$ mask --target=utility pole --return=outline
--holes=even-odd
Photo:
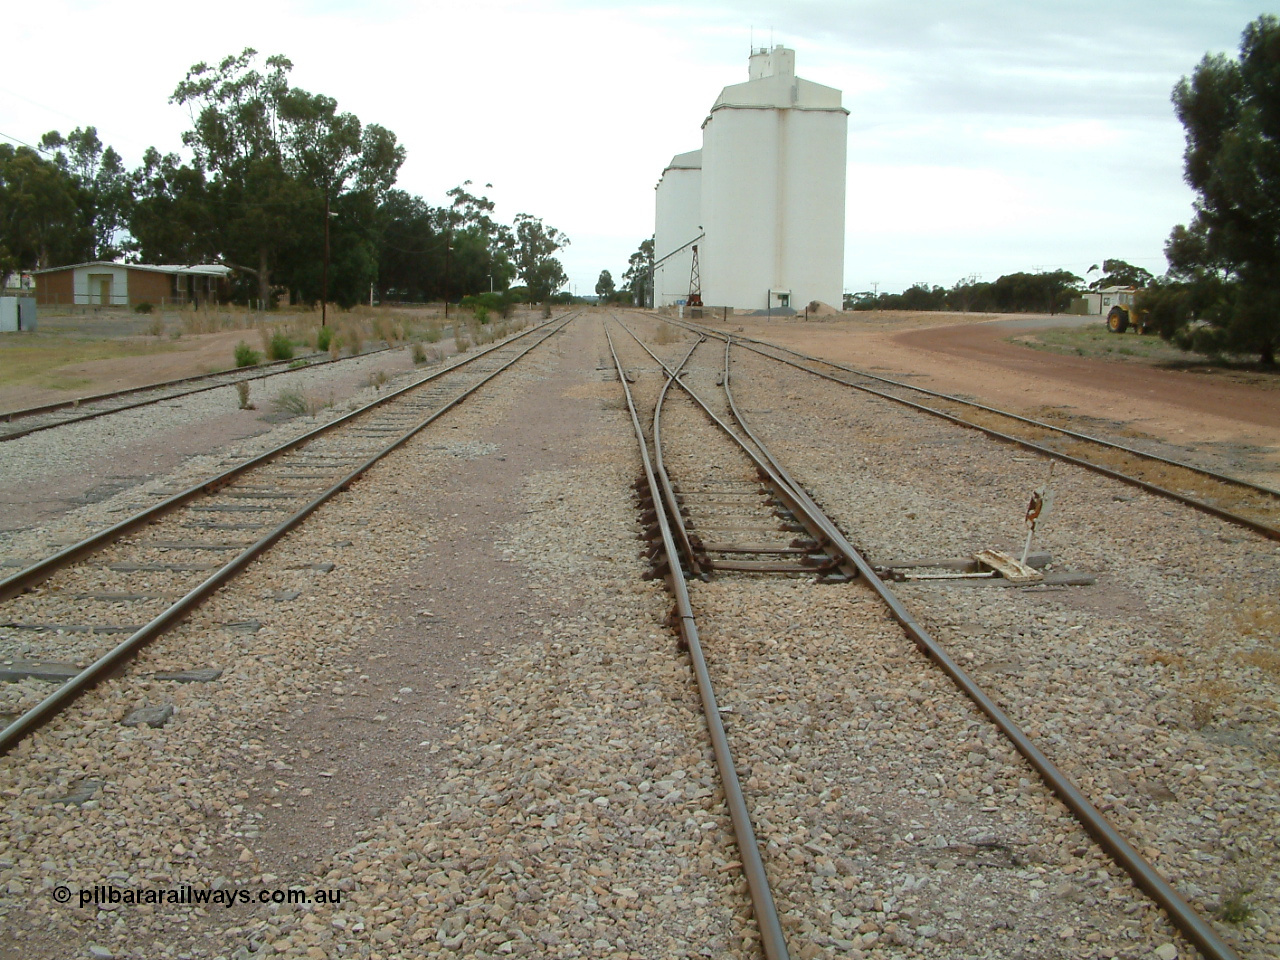
[[[330,254],[330,202],[329,191],[326,185],[325,196],[324,241],[324,259],[322,277],[322,327],[327,326],[327,303],[328,277]]]
[[[446,227],[446,254],[445,271],[444,294],[444,316],[446,321],[448,320],[449,294],[450,259],[451,245],[451,225]]]

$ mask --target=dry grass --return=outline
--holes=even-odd
[[[0,381],[7,386],[24,385],[63,390],[77,389],[92,383],[90,379],[68,374],[58,374],[58,369],[69,365],[129,357],[143,357],[172,352],[182,348],[170,342],[150,340],[98,339],[69,339],[37,330],[33,333],[0,334],[4,348],[0,352]]]
[[[318,395],[305,393],[296,389],[287,389],[278,393],[272,402],[273,408],[278,412],[292,417],[303,416],[314,418],[321,410],[334,406],[333,397],[323,398]]]
[[[1149,663],[1157,663],[1181,671],[1187,668],[1187,659],[1183,654],[1176,652],[1154,648],[1149,648],[1143,651],[1143,657]]]
[[[1210,725],[1224,706],[1239,701],[1241,692],[1235,685],[1219,679],[1210,679],[1188,685],[1185,689],[1191,708],[1191,727],[1198,730]]]
[[[664,321],[659,324],[654,336],[653,342],[662,345],[667,345],[681,342],[684,338],[683,330],[670,323]]]
[[[1268,648],[1260,648],[1242,653],[1237,658],[1242,662],[1258,669],[1265,674],[1280,681],[1280,650],[1273,646]]]
[[[366,332],[359,321],[345,321],[341,329],[340,338],[350,356],[356,356],[362,352],[363,342]]]

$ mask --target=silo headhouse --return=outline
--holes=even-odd
[[[656,197],[654,306],[671,305],[688,299],[696,245],[701,299],[707,306],[726,306],[741,310],[800,309],[814,300],[840,308],[843,291],[845,180],[848,109],[843,108],[841,91],[796,77],[794,50],[779,46],[751,52],[748,82],[724,87],[704,122],[702,150],[677,155],[663,172]]]

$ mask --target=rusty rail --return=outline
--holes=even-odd
[[[817,370],[786,358],[770,355],[764,348],[790,354],[810,362],[826,365],[853,375],[874,380],[1002,417],[1053,433],[1203,476],[1227,486],[1274,498],[1280,498],[1280,491],[1235,477],[1023,416],[972,401],[857,370],[835,362],[814,357],[757,339],[733,337],[735,343],[764,357],[832,382],[873,395],[981,432],[995,439],[1015,444],[1025,449],[1092,471],[1246,528],[1273,540],[1280,540],[1280,528],[1151,482],[996,429],[979,424],[924,404]],[[721,339],[729,339],[728,334],[685,322],[685,327],[696,332]]]
[[[675,599],[677,620],[682,637],[688,649],[702,701],[706,721],[752,902],[753,913],[761,938],[762,947],[768,960],[786,960],[789,956],[779,918],[719,711],[671,530],[662,503],[658,484],[649,455],[643,430],[613,339],[606,325],[606,335],[624,392],[639,447],[648,489],[654,504],[667,562],[667,583]]]
[[[286,374],[297,369],[288,367],[294,360],[281,360],[247,370],[230,370],[181,378],[33,407],[9,411],[0,411],[0,421],[9,423],[16,419],[76,408],[81,405],[178,386],[199,381],[209,381],[215,378],[226,378],[220,382],[109,408],[87,412],[77,416],[6,432],[0,428],[0,442],[17,439],[38,432],[85,421],[174,399],[182,398],[244,382]],[[317,354],[298,359],[308,360],[307,367],[350,361],[392,350],[388,345],[353,357],[314,359],[325,355]],[[262,372],[267,367],[285,367]]]
[[[565,317],[560,325],[429,415],[353,469],[237,555],[161,613],[0,731],[0,755],[7,753],[25,737],[42,726],[97,683],[111,675],[150,642],[183,620],[205,599],[327,501],[348,487],[374,464],[410,440],[415,435],[564,328],[573,317]],[[363,412],[524,337],[546,328],[545,324],[522,333],[471,358],[368,405],[269,453],[276,455]],[[38,580],[98,547],[76,551],[90,540],[50,558],[60,562],[46,569],[39,564],[1,583],[12,591],[14,580],[38,570]],[[125,523],[136,527],[140,517],[150,518],[157,509],[169,510],[212,485],[222,485],[212,481],[198,486],[105,532],[119,536]],[[234,469],[240,474],[272,457],[265,454]]]
[[[664,499],[668,506],[670,520],[673,525],[688,562],[692,575],[698,577],[705,576],[689,536],[687,527],[681,514],[679,504],[663,461],[663,451],[661,437],[661,414],[664,402],[673,381],[673,377],[668,377],[661,390],[654,411],[652,423],[655,469]],[[687,364],[703,338],[693,344],[688,353],[676,368],[677,373]]]
[[[792,487],[797,498],[804,502],[832,533],[831,545],[844,554],[886,605],[920,651],[932,659],[995,725],[1025,758],[1093,838],[1167,914],[1175,926],[1211,960],[1238,960],[1238,956],[1201,915],[1140,855],[1093,804],[977,684],[911,614],[870,565],[787,472],[747,424],[732,398],[727,344],[724,385],[735,418],[769,462],[771,471]]]

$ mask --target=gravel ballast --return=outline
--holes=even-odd
[[[125,677],[109,681],[0,763],[5,802],[0,831],[0,957],[759,956],[743,881],[688,662],[666,624],[671,600],[647,571],[633,491],[640,461],[598,315],[577,322],[373,470],[151,648]],[[731,742],[794,957],[1190,957],[1196,954],[1093,844],[982,716],[919,655],[862,585],[729,575],[690,586]],[[1054,591],[904,584],[899,591],[916,613],[1187,896],[1216,919],[1234,894],[1249,910],[1243,923],[1214,923],[1245,957],[1275,956],[1276,705],[1268,608],[1280,565],[1275,544],[1108,481],[1058,467],[1055,504],[1038,542],[1057,566],[1094,572],[1097,586]],[[734,394],[779,455],[830,513],[872,556],[960,556],[985,546],[1020,547],[1022,507],[1046,466],[954,427],[850,399],[842,388],[746,358],[735,367]],[[78,891],[98,885],[341,892],[341,903],[78,907]],[[134,489],[9,537],[22,556],[114,517],[142,492]],[[672,457],[692,465],[717,442],[687,402],[671,409]],[[157,489],[180,489],[209,465],[273,442],[266,434],[155,477]],[[651,398],[662,378],[633,344],[623,354],[638,397]],[[706,345],[690,381],[714,391],[720,348]],[[178,684],[153,675],[195,668],[222,670],[216,680]],[[121,725],[138,707],[156,708],[163,725]],[[49,687],[27,680],[4,688],[6,703]],[[663,358],[681,357],[693,341],[664,334]],[[77,892],[65,907],[52,899],[59,883]]]

